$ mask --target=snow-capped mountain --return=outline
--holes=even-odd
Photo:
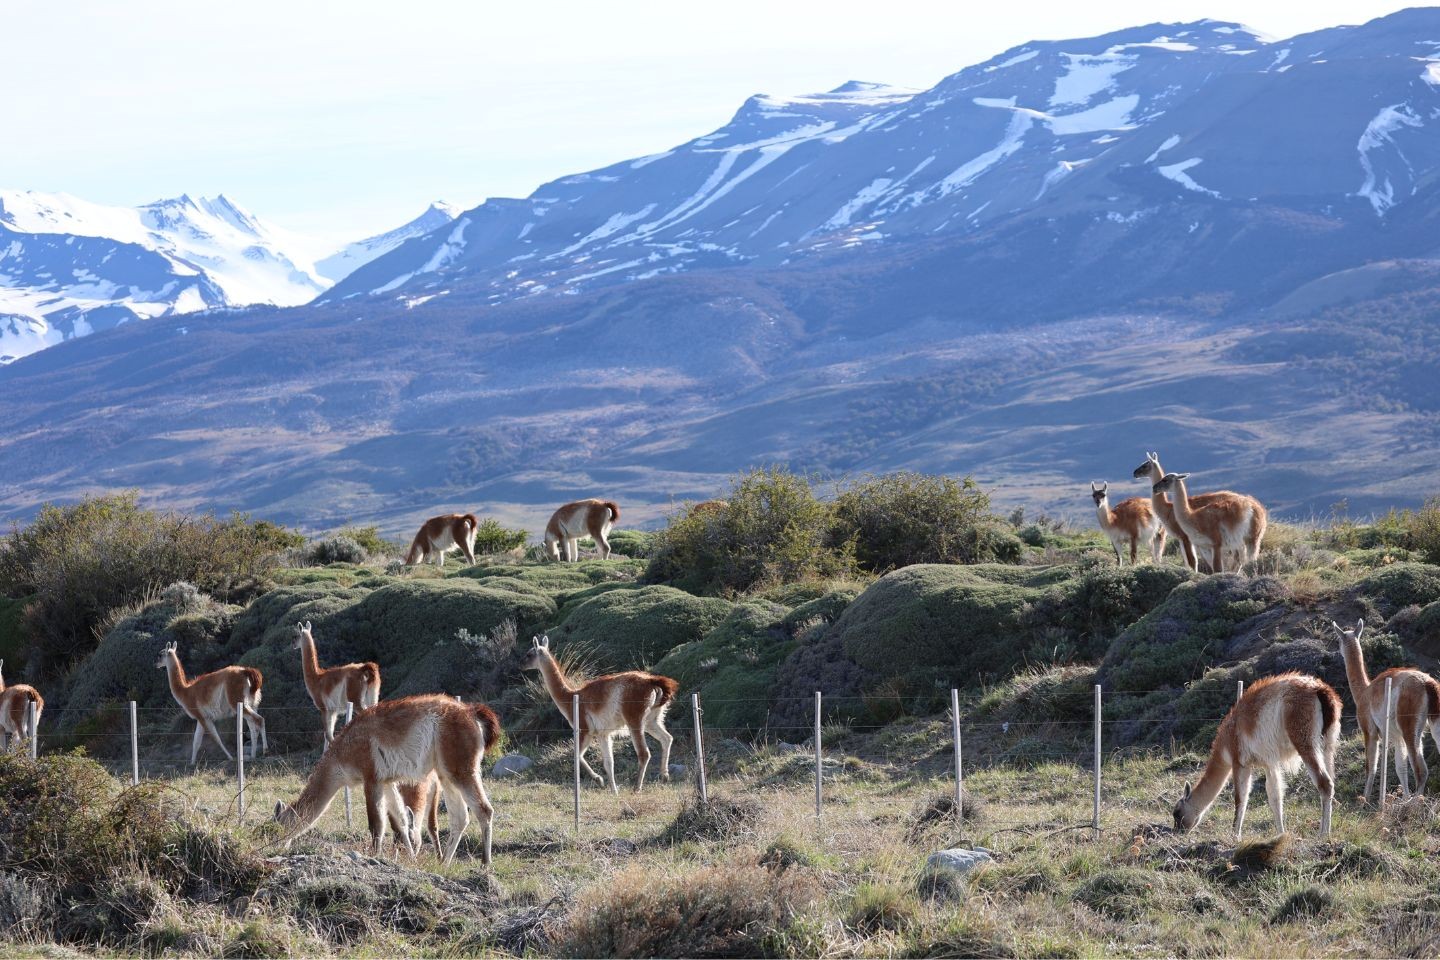
[[[97,204],[70,195],[0,190],[0,364],[53,344],[135,319],[255,304],[290,306],[306,303],[357,266],[450,220],[454,212],[440,202],[403,227],[345,247],[316,264],[314,257],[324,244],[260,220],[223,195],[213,198],[182,196],[132,208]]]
[[[350,244],[316,263],[315,270],[323,278],[333,283],[343,279],[360,267],[387,253],[409,240],[423,236],[452,222],[460,211],[456,206],[436,200],[419,217],[397,228]]]
[[[525,200],[492,199],[425,237],[364,266],[324,295],[325,301],[373,293],[407,297],[466,279],[485,287],[492,302],[541,293],[563,293],[705,267],[787,264],[805,258],[976,232],[1017,215],[1087,211],[1098,221],[1133,224],[1175,197],[1212,205],[1271,204],[1348,219],[1384,219],[1440,169],[1440,9],[1409,10],[1357,27],[1337,27],[1277,42],[1235,23],[1153,24],[1086,39],[1028,43],[956,73],[923,93],[858,82],[802,98],[754,96],[720,129],[667,151],[547,183]]]

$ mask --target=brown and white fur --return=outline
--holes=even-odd
[[[1193,788],[1189,783],[1173,810],[1175,831],[1188,832],[1200,822],[1226,783],[1234,777],[1234,832],[1241,837],[1254,768],[1266,769],[1266,791],[1277,831],[1284,832],[1285,777],[1304,765],[1322,798],[1321,835],[1329,835],[1335,782],[1335,759],[1342,702],[1335,690],[1316,677],[1295,673],[1286,673],[1261,679],[1249,687],[1220,723],[1205,770]]]
[[[551,560],[565,559],[572,562],[578,560],[578,540],[587,534],[593,538],[599,549],[602,558],[609,558],[611,550],[607,537],[614,523],[619,520],[620,510],[616,503],[592,498],[569,503],[556,510],[548,522],[544,535],[544,551]]]
[[[418,853],[422,843],[422,816],[425,830],[435,848],[436,855],[440,856],[443,850],[438,836],[438,815],[441,789],[438,777],[433,771],[423,781],[400,783],[398,787],[402,810],[392,812],[390,820],[397,833],[396,843],[400,845],[402,835],[408,830],[411,848]],[[398,820],[394,813],[400,814]]]
[[[1129,498],[1110,508],[1108,501],[1108,482],[1095,483],[1091,481],[1091,492],[1096,508],[1099,525],[1115,550],[1118,564],[1123,565],[1125,552],[1129,554],[1129,562],[1133,565],[1137,564],[1141,547],[1148,549],[1152,562],[1160,563],[1164,553],[1166,538],[1165,529],[1147,501],[1140,498]]]
[[[1158,452],[1147,452],[1145,461],[1132,472],[1136,479],[1147,479],[1152,486],[1151,506],[1169,534],[1179,541],[1186,566],[1193,570],[1209,570],[1208,559],[1200,561],[1189,538],[1176,520],[1174,505],[1164,493],[1155,493],[1152,487],[1166,475],[1158,459]],[[1189,498],[1192,507],[1197,509],[1209,503],[1214,494],[1202,493]]]
[[[8,749],[12,741],[24,741],[35,735],[44,707],[44,699],[34,687],[26,684],[18,684],[7,687],[3,679],[3,660],[0,660],[0,751]],[[30,727],[29,706],[34,703],[34,728]]]
[[[460,549],[469,564],[475,564],[474,543],[479,519],[472,513],[436,516],[424,522],[414,538],[404,561],[406,566],[429,562],[433,556],[436,566],[444,566],[445,554],[451,550]]]
[[[669,780],[669,759],[673,738],[664,725],[664,718],[679,688],[678,682],[671,678],[640,671],[632,671],[601,676],[579,686],[571,685],[549,649],[549,637],[534,638],[532,649],[521,665],[521,670],[539,670],[547,690],[560,711],[573,726],[573,696],[580,695],[580,723],[581,763],[588,775],[603,785],[606,781],[585,760],[584,753],[592,745],[600,745],[606,776],[613,791],[619,793],[614,771],[613,736],[628,730],[640,764],[635,790],[642,791],[651,754],[645,738],[647,732],[661,744],[661,779]]]
[[[434,774],[445,794],[450,820],[450,834],[442,862],[451,862],[472,813],[481,821],[484,865],[491,863],[493,811],[481,779],[482,755],[497,747],[501,733],[498,717],[487,705],[462,703],[445,695],[427,694],[383,702],[361,714],[342,730],[322,755],[293,807],[277,802],[274,817],[288,830],[283,843],[288,844],[319,821],[340,789],[357,786],[363,787],[373,852],[379,854],[388,824],[394,824],[409,853],[415,853],[417,815],[409,829],[400,830],[407,809],[429,808],[429,803],[408,805],[402,797],[402,785],[424,784]]]
[[[1252,497],[1227,491],[1213,492],[1207,502],[1191,501],[1184,482],[1189,474],[1172,474],[1164,475],[1151,489],[1154,494],[1169,494],[1173,497],[1175,519],[1194,547],[1198,559],[1209,563],[1212,572],[1236,572],[1258,559],[1268,520],[1264,507]]]
[[[321,712],[326,743],[333,741],[335,724],[345,710],[347,704],[353,704],[356,712],[374,706],[379,700],[381,677],[378,664],[372,662],[354,663],[328,668],[320,667],[311,622],[296,623],[297,635],[293,647],[300,651],[302,671],[306,688],[316,708]]]
[[[1364,628],[1363,618],[1353,630],[1342,628],[1332,620],[1332,626],[1339,638],[1340,648],[1365,745],[1366,781],[1363,799],[1369,801],[1379,762],[1385,762],[1379,753],[1387,709],[1384,693],[1386,679],[1391,678],[1390,723],[1389,738],[1393,748],[1394,765],[1403,796],[1411,795],[1407,771],[1413,770],[1416,782],[1415,792],[1423,795],[1428,775],[1423,740],[1427,727],[1440,747],[1440,683],[1416,668],[1394,668],[1385,670],[1372,678],[1368,676],[1360,643]]]
[[[261,672],[253,667],[231,666],[188,680],[176,652],[176,644],[170,643],[161,653],[154,666],[166,670],[172,695],[185,713],[197,722],[192,742],[191,764],[195,765],[205,734],[209,734],[229,759],[235,759],[214,727],[214,721],[236,717],[237,704],[243,704],[243,716],[250,733],[249,757],[253,758],[259,750],[268,749],[264,719],[258,714],[263,680]]]

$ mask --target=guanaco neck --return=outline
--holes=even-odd
[[[312,636],[307,635],[301,635],[301,650],[302,670],[307,688],[313,691],[317,689],[317,684],[325,671],[319,666],[317,649]]]
[[[572,720],[573,697],[579,689],[568,683],[559,664],[548,650],[542,650],[541,671],[544,683],[553,700],[567,720]]]
[[[177,701],[184,702],[185,695],[192,684],[188,681],[177,654],[171,652],[167,659],[167,676],[172,694]]]
[[[1230,739],[1234,728],[1234,717],[1232,713],[1222,722],[1206,766],[1197,782],[1192,789],[1188,804],[1195,813],[1197,822],[1212,805],[1229,780],[1233,765],[1231,760],[1222,755],[1227,752],[1224,748]]]
[[[1194,516],[1190,508],[1186,486],[1184,479],[1176,479],[1173,488],[1173,500],[1175,513],[1178,519],[1182,520],[1190,526],[1194,527]]]
[[[1348,634],[1341,638],[1341,652],[1352,697],[1358,702],[1367,697],[1371,683],[1364,661],[1364,656],[1358,639]]]
[[[347,782],[344,766],[337,758],[337,750],[327,749],[315,766],[300,795],[291,808],[295,815],[295,820],[291,827],[291,835],[295,836],[308,829],[323,816],[334,797]]]
[[[1109,506],[1108,498],[1103,498],[1096,503],[1098,521],[1102,530],[1108,531],[1113,528],[1115,521],[1115,517]]]

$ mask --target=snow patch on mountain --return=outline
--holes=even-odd
[[[397,228],[350,244],[316,262],[315,271],[321,278],[337,283],[360,267],[389,252],[411,239],[423,236],[454,221],[460,211],[452,205],[441,201],[435,201],[420,216]]]
[[[1422,127],[1423,121],[1406,102],[1383,107],[1369,123],[1357,142],[1357,148],[1364,179],[1356,195],[1369,201],[1376,215],[1381,216],[1395,204],[1395,187],[1391,178],[1377,169],[1377,154],[1386,148],[1391,148],[1408,172],[1409,164],[1395,143],[1394,135],[1405,127]]]
[[[1157,171],[1163,176],[1179,184],[1188,190],[1208,195],[1217,198],[1222,197],[1218,192],[1204,187],[1197,182],[1185,172],[1201,164],[1203,160],[1197,157],[1188,159],[1176,164],[1157,166]]]

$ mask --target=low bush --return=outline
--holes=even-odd
[[[1355,586],[1356,594],[1376,601],[1382,611],[1387,614],[1410,605],[1423,605],[1440,600],[1440,568],[1426,563],[1404,562],[1380,567],[1357,582]]]
[[[815,890],[795,871],[774,872],[758,866],[715,866],[659,874],[654,867],[634,867],[621,871],[583,896],[558,932],[552,954],[573,957],[770,957],[782,955],[785,934],[797,915],[815,900]]]
[[[334,563],[363,564],[369,557],[368,551],[348,535],[340,534],[316,541],[310,545],[308,552],[309,562],[316,565],[328,565]]]
[[[883,931],[904,932],[916,922],[918,912],[918,903],[913,892],[897,884],[877,882],[863,882],[855,889],[846,908],[846,925],[862,936],[872,936]]]
[[[988,495],[969,477],[959,480],[941,475],[899,472],[855,480],[842,487],[834,501],[831,528],[831,546],[853,545],[854,557],[864,570],[880,573],[919,563],[969,563],[1019,560],[1019,550],[1001,549],[1005,556],[996,556],[996,547],[1005,540],[981,533],[977,528],[991,526]]]
[[[336,533],[353,541],[370,557],[383,557],[401,555],[408,545],[382,536],[377,527],[372,525],[360,527],[351,526],[340,529]]]
[[[701,639],[723,621],[730,612],[732,604],[720,599],[698,597],[667,586],[646,586],[632,590],[612,590],[594,596],[575,607],[560,626],[550,631],[551,638],[561,647],[581,642],[594,652],[602,667],[608,669],[636,669],[656,664],[673,649],[683,644]]]
[[[718,728],[758,728],[764,724],[767,714],[767,700],[772,689],[776,668],[796,646],[781,627],[784,607],[761,600],[749,600],[736,605],[717,626],[700,639],[677,646],[654,665],[654,671],[677,679],[685,691],[700,693],[708,722]]]
[[[528,532],[522,529],[513,529],[505,527],[493,518],[488,517],[480,521],[476,531],[474,551],[477,556],[505,553],[525,546],[528,539]]]
[[[613,554],[621,556],[639,559],[644,559],[649,557],[654,545],[655,533],[629,529],[611,531],[608,538]]]
[[[116,610],[138,602],[167,585],[184,579],[221,600],[243,599],[255,581],[271,567],[277,552],[297,544],[298,536],[273,524],[236,515],[224,520],[208,515],[196,517],[152,511],[140,507],[134,492],[95,498],[65,507],[45,506],[31,524],[12,533],[0,551],[0,593],[26,599],[26,630],[38,662],[30,664],[32,676],[50,676],[93,649],[101,636],[97,628]]]
[[[807,478],[779,467],[760,468],[734,478],[726,500],[706,502],[705,509],[691,508],[671,518],[669,525],[655,536],[646,575],[647,582],[672,584],[693,592],[712,594],[744,592],[765,585],[844,576],[855,567],[852,555],[829,547],[831,509],[816,497]]]
[[[658,836],[661,841],[667,843],[680,843],[690,841],[733,842],[753,834],[765,810],[758,801],[746,797],[713,795],[705,802],[696,795],[685,799],[675,817]]]

